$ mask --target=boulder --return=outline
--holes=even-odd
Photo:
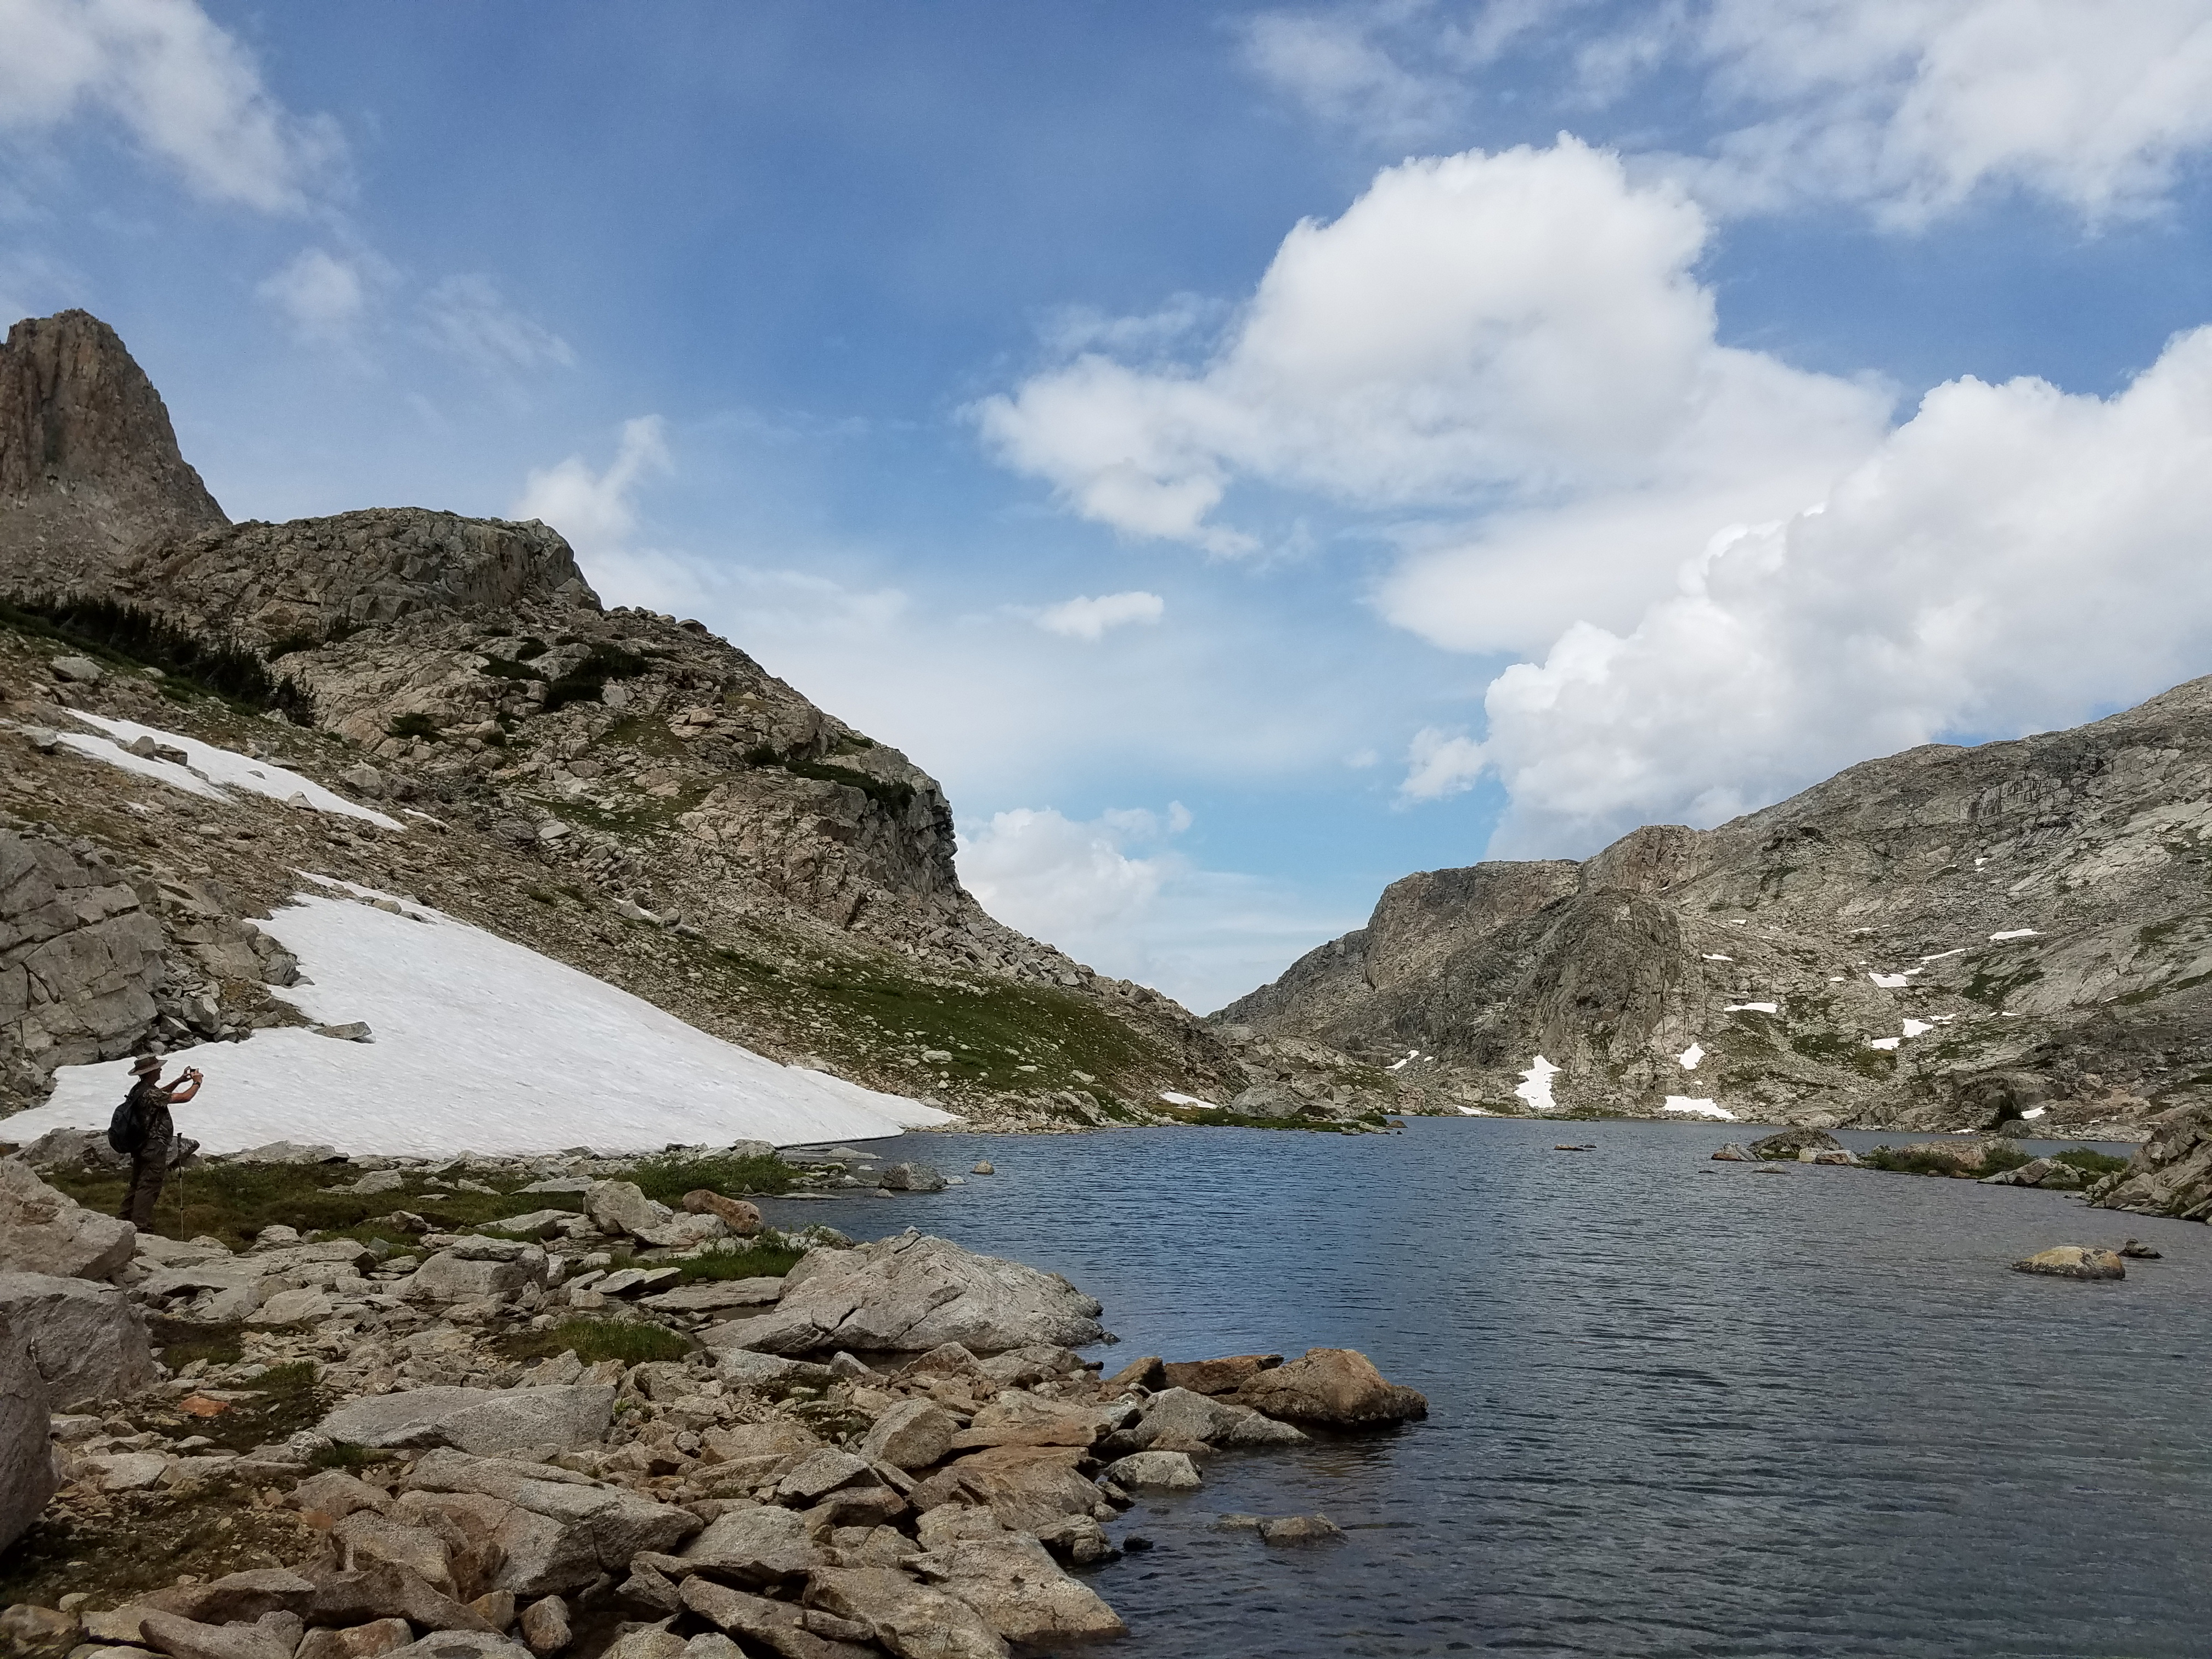
[[[405,1620],[392,1617],[342,1629],[321,1628],[310,1629],[295,1655],[295,1659],[380,1659],[410,1644],[413,1633]]]
[[[963,1500],[991,1510],[1006,1525],[1034,1534],[1069,1515],[1105,1519],[1114,1513],[1103,1493],[1078,1469],[1087,1455],[1083,1449],[1006,1447],[986,1449],[962,1456],[919,1483],[908,1497],[913,1509],[921,1513],[945,1503]]]
[[[664,1313],[691,1313],[718,1312],[741,1307],[760,1308],[773,1304],[781,1296],[784,1280],[780,1277],[763,1277],[731,1280],[699,1280],[645,1297],[641,1304]]]
[[[131,1224],[88,1210],[70,1197],[46,1185],[21,1158],[0,1158],[0,1269],[17,1273],[106,1280],[132,1258],[137,1232]]]
[[[902,1470],[925,1468],[939,1462],[951,1451],[954,1437],[961,1431],[959,1423],[948,1411],[927,1400],[911,1399],[900,1401],[881,1415],[859,1444],[861,1456]]]
[[[682,1550],[680,1558],[694,1572],[706,1574],[715,1580],[766,1589],[802,1579],[822,1563],[803,1516],[793,1510],[771,1505],[729,1511],[718,1517]]]
[[[319,1516],[325,1523],[333,1523],[356,1511],[364,1510],[384,1510],[391,1500],[386,1493],[339,1469],[324,1471],[298,1483],[286,1501],[305,1515]]]
[[[1121,1427],[1136,1415],[1136,1407],[1124,1401],[1106,1406],[1049,1400],[1025,1392],[1009,1390],[997,1401],[975,1413],[969,1427],[957,1435],[952,1444],[957,1450],[996,1446],[1090,1446],[1110,1430]]]
[[[886,1190],[920,1193],[933,1193],[945,1190],[948,1183],[945,1176],[933,1166],[917,1163],[898,1163],[884,1167],[878,1183]]]
[[[812,1574],[805,1603],[868,1627],[878,1643],[902,1659],[1008,1659],[1008,1645],[967,1602],[943,1591],[921,1585],[900,1571],[885,1568],[822,1569]]]
[[[1265,1518],[1259,1522],[1257,1529],[1263,1541],[1273,1545],[1290,1545],[1321,1542],[1343,1538],[1343,1529],[1323,1515]]]
[[[521,1644],[496,1633],[449,1632],[428,1637],[393,1650],[386,1659],[533,1659],[529,1650]]]
[[[997,1352],[1039,1343],[1079,1346],[1106,1340],[1097,1319],[1101,1307],[1061,1277],[1001,1258],[976,1255],[944,1240],[912,1232],[848,1250],[815,1250],[805,1256],[787,1274],[783,1296],[773,1312],[726,1326],[732,1346],[787,1355],[845,1349],[855,1352],[910,1351],[957,1342],[973,1351]]]
[[[726,1231],[720,1217],[713,1214],[682,1214],[646,1196],[634,1182],[606,1181],[593,1184],[586,1198],[592,1221],[605,1232],[628,1236],[651,1246],[678,1248],[706,1242],[725,1236]]]
[[[611,1423],[616,1389],[612,1385],[572,1384],[511,1389],[434,1387],[350,1400],[327,1414],[316,1431],[334,1441],[380,1449],[450,1447],[482,1456],[550,1443],[570,1449],[598,1443]]]
[[[995,1538],[959,1541],[911,1557],[904,1564],[908,1571],[968,1604],[1000,1638],[1024,1648],[1055,1648],[1065,1644],[1091,1642],[1126,1635],[1127,1626],[1093,1590],[1066,1574],[1036,1539],[1018,1533]]]
[[[407,1283],[407,1298],[448,1304],[514,1296],[530,1285],[544,1286],[548,1273],[546,1252],[536,1245],[514,1240],[475,1239],[436,1253],[424,1261]]]
[[[520,1628],[524,1642],[538,1659],[544,1659],[567,1647],[572,1638],[572,1627],[566,1602],[560,1596],[546,1596],[532,1601],[520,1612]]]
[[[683,1607],[724,1631],[744,1637],[750,1644],[787,1659],[870,1659],[878,1650],[823,1636],[808,1628],[809,1619],[819,1617],[794,1605],[744,1592],[703,1577],[685,1579],[679,1592]],[[684,1659],[726,1659],[726,1656],[696,1654],[687,1646]]]
[[[1737,1162],[1760,1162],[1741,1145],[1736,1143],[1727,1143],[1712,1153],[1710,1161]]]
[[[1164,1390],[1141,1404],[1135,1421],[1118,1430],[1108,1442],[1108,1449],[1119,1452],[1146,1449],[1155,1445],[1239,1447],[1302,1443],[1308,1437],[1288,1422],[1278,1421],[1248,1406],[1178,1389]]]
[[[24,1343],[0,1319],[0,1550],[3,1550],[27,1530],[58,1488],[58,1480],[49,1438],[50,1416],[46,1383]]]
[[[1784,1129],[1752,1144],[1749,1150],[1753,1158],[1761,1161],[1796,1160],[1804,1150],[1841,1150],[1841,1143],[1825,1131],[1814,1128],[1792,1127]]]
[[[715,1352],[717,1374],[726,1387],[766,1389],[793,1385],[822,1388],[835,1380],[828,1366],[734,1346],[724,1346],[716,1341],[718,1334],[732,1340],[738,1325],[754,1322],[744,1321],[709,1328],[702,1336],[706,1346]]]
[[[316,1589],[313,1582],[295,1571],[281,1567],[249,1570],[233,1573],[204,1583],[173,1586],[149,1592],[137,1598],[137,1606],[179,1615],[203,1623],[252,1622],[270,1613],[288,1613],[304,1619],[312,1609]]]
[[[17,1155],[23,1162],[38,1170],[77,1166],[112,1170],[128,1169],[131,1161],[128,1155],[116,1152],[108,1142],[104,1130],[64,1127],[50,1130],[23,1147]]]
[[[473,1610],[437,1590],[401,1565],[380,1560],[358,1570],[343,1571],[332,1566],[302,1570],[316,1584],[315,1597],[307,1616],[313,1625],[331,1626],[352,1626],[392,1619],[403,1620],[419,1631],[491,1632],[489,1622]]]
[[[2125,1278],[2125,1265],[2118,1254],[2111,1250],[2072,1245],[2049,1248],[2012,1264],[2014,1270],[2028,1273],[2087,1279],[2118,1279]]]
[[[1144,1356],[1130,1362],[1111,1376],[1102,1379],[1101,1389],[1109,1393],[1139,1388],[1155,1391],[1167,1388],[1164,1361],[1158,1356]]]
[[[1233,1395],[1246,1382],[1260,1371],[1280,1366],[1285,1357],[1279,1354],[1231,1356],[1202,1361],[1165,1364],[1164,1369],[1164,1386],[1209,1395]]]
[[[409,1525],[370,1509],[349,1515],[332,1529],[331,1537],[340,1549],[342,1566],[355,1570],[376,1562],[389,1562],[406,1569],[441,1593],[462,1600],[463,1589],[456,1582],[447,1541],[438,1528]]]
[[[2096,1206],[2196,1220],[2212,1218],[2212,1103],[2193,1103],[2172,1109],[2151,1120],[2149,1137],[2136,1152],[2118,1180],[2101,1188],[2092,1201]]]
[[[555,1466],[476,1457],[442,1449],[423,1455],[410,1470],[394,1514],[417,1524],[440,1516],[463,1535],[488,1540],[496,1567],[490,1588],[526,1598],[560,1594],[589,1586],[603,1573],[624,1573],[640,1552],[666,1552],[698,1530],[701,1521],[690,1512]]]
[[[763,1224],[762,1214],[754,1204],[703,1188],[686,1193],[682,1203],[686,1212],[717,1217],[731,1236],[750,1237],[759,1233]]]
[[[1389,1383],[1364,1355],[1349,1349],[1315,1348],[1298,1359],[1255,1375],[1239,1391],[1237,1401],[1279,1420],[1347,1427],[1389,1424],[1427,1416],[1426,1397],[1412,1389]]]
[[[250,1624],[204,1624],[173,1613],[149,1611],[141,1623],[145,1640],[173,1659],[291,1659],[303,1633],[303,1622],[295,1613],[271,1613]]]
[[[1177,1450],[1145,1450],[1126,1455],[1108,1465],[1103,1473],[1103,1478],[1125,1488],[1152,1488],[1166,1490],[1194,1490],[1201,1485],[1201,1476],[1188,1454]]]
[[[157,1376],[146,1322],[122,1290],[82,1279],[23,1272],[0,1272],[0,1316],[25,1346],[46,1386],[51,1408],[72,1412],[98,1401],[120,1399],[153,1384]]]

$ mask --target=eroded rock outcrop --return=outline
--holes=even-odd
[[[1711,1102],[1743,1121],[1933,1129],[1982,1128],[2029,1117],[2041,1134],[2136,1133],[2161,1109],[2205,1097],[2212,1060],[2212,915],[2203,878],[2212,853],[2212,679],[2202,679],[2078,729],[1969,748],[1931,744],[1855,767],[1788,800],[1706,831],[1662,824],[1638,830],[1583,863],[1496,863],[1407,878],[1388,890],[1367,927],[1323,947],[1213,1018],[1226,1035],[1316,1040],[1395,1071],[1401,1091],[1436,1109],[1594,1111],[1659,1116],[1670,1101]]]
[[[105,580],[137,549],[220,526],[225,517],[195,471],[183,459],[162,398],[111,327],[87,312],[74,310],[15,323],[0,349],[0,592],[50,594]]]

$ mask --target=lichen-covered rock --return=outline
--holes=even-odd
[[[786,1275],[784,1292],[774,1312],[726,1327],[729,1345],[770,1353],[789,1355],[845,1349],[854,1352],[919,1351],[956,1341],[975,1352],[996,1352],[1037,1343],[1078,1346],[1103,1340],[1100,1306],[1062,1277],[1005,1259],[973,1254],[948,1241],[911,1232],[850,1250],[812,1251]]]
[[[1066,1574],[1036,1539],[1018,1533],[994,1538],[958,1541],[907,1559],[906,1569],[969,1605],[1000,1638],[1024,1648],[1049,1648],[1112,1638],[1127,1633],[1123,1621],[1091,1589]]]
[[[24,1343],[0,1320],[0,1549],[5,1549],[31,1525],[58,1486],[58,1480],[49,1438],[50,1413],[46,1385]]]
[[[549,1444],[567,1448],[590,1444],[603,1437],[611,1419],[616,1390],[611,1385],[581,1384],[507,1389],[447,1387],[420,1388],[384,1395],[362,1397],[340,1405],[323,1419],[316,1431],[331,1440],[368,1447],[396,1449],[449,1447],[485,1458],[517,1448]]]
[[[44,1182],[18,1158],[0,1158],[0,1271],[106,1280],[133,1257],[137,1232],[129,1223],[88,1210]]]
[[[75,1412],[100,1401],[123,1399],[153,1383],[157,1375],[146,1321],[121,1289],[82,1279],[30,1273],[0,1272],[0,1316],[26,1346],[46,1383],[51,1408]]]

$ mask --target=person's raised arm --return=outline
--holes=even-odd
[[[190,1101],[197,1095],[203,1081],[203,1074],[196,1069],[187,1070],[184,1079],[170,1091],[168,1098],[171,1104],[183,1103]]]

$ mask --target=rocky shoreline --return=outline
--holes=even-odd
[[[1060,1277],[908,1230],[864,1244],[826,1227],[778,1232],[737,1192],[702,1187],[662,1205],[630,1176],[665,1185],[669,1167],[562,1154],[532,1159],[310,1161],[319,1148],[272,1148],[199,1178],[234,1196],[233,1232],[248,1218],[241,1194],[316,1181],[394,1204],[389,1214],[323,1236],[270,1224],[242,1243],[138,1234],[61,1191],[97,1184],[97,1169],[0,1158],[0,1633],[16,1650],[82,1659],[730,1659],[769,1652],[799,1659],[979,1659],[1111,1638],[1125,1632],[1090,1571],[1144,1542],[1106,1529],[1140,1492],[1200,1486],[1207,1458],[1421,1418],[1427,1402],[1347,1349],[1105,1366],[1073,1351],[1107,1340],[1098,1304]],[[1334,1537],[1324,1516],[1243,1517],[1270,1547]],[[933,1171],[895,1165],[878,1191],[928,1191]],[[473,1207],[507,1212],[452,1231],[428,1217]]]

